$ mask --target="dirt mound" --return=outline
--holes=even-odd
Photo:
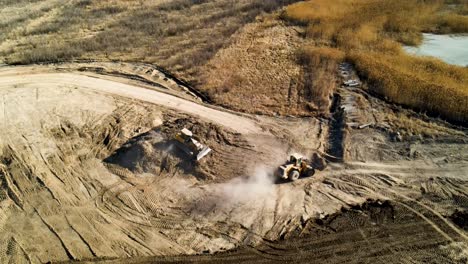
[[[155,127],[149,131],[130,139],[104,161],[110,163],[123,167],[135,173],[148,173],[158,175],[163,173],[168,174],[186,174],[191,175],[200,180],[224,180],[243,175],[246,168],[243,164],[248,162],[249,153],[254,152],[240,134],[230,131],[212,123],[200,121],[195,121],[187,117],[176,117],[166,116],[165,121],[161,126]],[[190,129],[198,140],[212,149],[211,153],[198,162],[193,160],[185,153],[177,147],[173,138],[175,134],[184,128]]]
[[[468,211],[462,211],[456,210],[450,217],[453,222],[457,225],[462,228],[466,231],[468,231]]]
[[[368,227],[378,225],[383,225],[394,222],[395,218],[395,210],[393,204],[389,201],[377,201],[369,200],[360,205],[353,206],[350,208],[345,208],[340,212],[334,215],[332,215],[323,220],[318,220],[317,222],[322,225],[331,227],[338,232],[342,232],[347,230],[351,227]]]

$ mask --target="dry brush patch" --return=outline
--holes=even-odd
[[[306,115],[310,113],[304,106],[307,101],[304,93],[301,68],[296,62],[296,56],[295,52],[302,40],[293,27],[288,27],[272,16],[264,20],[248,25],[234,35],[232,44],[218,52],[207,64],[202,71],[200,88],[208,94],[217,103],[235,110],[260,114],[282,114]]]
[[[158,64],[192,82],[199,67],[205,63],[221,48],[229,43],[231,35],[246,24],[253,21],[259,14],[272,12],[277,9],[292,2],[291,0],[242,0],[238,1],[218,0],[213,1],[197,0],[139,1],[112,0],[108,1],[70,0],[60,6],[60,12],[35,27],[24,31],[20,34],[5,34],[4,40],[15,44],[0,49],[0,54],[7,63],[18,64],[65,61],[76,59],[140,61]],[[19,21],[12,26],[17,29],[26,27],[26,21]],[[36,17],[45,17],[45,11],[36,13]],[[18,10],[29,5],[17,4]]]
[[[468,121],[468,71],[463,68],[448,65],[436,59],[413,57],[404,53],[401,48],[401,43],[412,45],[421,44],[422,36],[421,32],[452,33],[468,32],[468,17],[463,13],[467,6],[467,2],[433,0],[429,1],[414,0],[406,1],[366,0],[362,1],[352,0],[340,0],[334,1],[316,0],[297,3],[289,6],[283,15],[284,19],[305,25],[307,29],[306,35],[311,41],[310,46],[314,49],[323,47],[336,49],[342,51],[347,59],[351,60],[357,67],[359,73],[369,81],[371,91],[384,96],[391,101],[433,114],[439,115],[449,120],[462,123]],[[319,71],[328,68],[327,63],[320,63],[312,70]],[[333,86],[331,78],[328,82],[328,87]],[[455,4],[456,8],[449,4]]]
[[[331,104],[331,98],[338,82],[333,74],[336,70],[338,62],[344,59],[345,54],[340,50],[328,47],[307,47],[300,49],[305,40],[300,36],[304,33],[300,27],[286,24],[275,14],[261,19],[245,27],[233,36],[233,43],[216,54],[206,66],[200,80],[202,89],[218,104],[240,111],[261,114],[307,116],[328,115]]]
[[[421,135],[425,137],[429,137],[448,136],[459,136],[464,137],[465,133],[455,129],[453,129],[442,124],[439,124],[434,122],[421,120],[420,118],[414,117],[410,114],[402,112],[389,112],[385,114],[385,118],[391,126],[398,129],[403,134],[417,135]]]
[[[336,64],[344,59],[345,54],[341,50],[329,47],[317,47],[309,46],[311,47],[306,47],[299,51],[299,55],[303,65],[305,65],[305,74],[304,78],[305,86],[305,92],[308,96],[310,102],[308,103],[314,105],[316,110],[320,113],[327,113],[331,106],[332,100],[332,96],[336,88],[337,80],[335,74],[338,65]]]
[[[466,121],[468,117],[468,75],[465,69],[459,67],[447,65],[438,60],[427,58],[422,59],[403,55],[398,56],[384,55],[376,53],[356,53],[351,55],[350,59],[355,63],[358,69],[369,81],[371,85],[369,86],[372,91],[385,96],[392,101],[404,105],[435,115],[439,114],[447,118],[457,121]]]

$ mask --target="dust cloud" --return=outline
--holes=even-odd
[[[271,171],[264,167],[257,167],[254,171],[249,177],[241,178],[242,177],[236,178],[226,183],[220,184],[217,191],[222,201],[226,202],[228,204],[244,203],[247,202],[264,197],[272,198],[274,195],[274,180],[272,171]]]
[[[250,204],[253,208],[257,202],[267,199],[276,199],[276,195],[275,188],[273,171],[265,167],[257,167],[248,177],[239,177],[225,183],[209,185],[204,187],[205,193],[206,196],[192,204],[192,213],[195,215],[206,215],[211,213],[215,213],[219,211],[230,212],[235,208],[245,207]]]

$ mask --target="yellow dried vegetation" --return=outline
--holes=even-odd
[[[341,54],[337,56],[328,56],[334,61],[339,61],[344,58],[353,62],[361,76],[368,80],[368,89],[386,98],[390,101],[432,114],[439,115],[449,120],[466,124],[468,120],[468,69],[447,64],[439,60],[431,58],[416,57],[406,54],[400,44],[417,45],[423,40],[421,32],[450,33],[468,32],[468,17],[465,12],[468,4],[464,2],[458,3],[436,0],[312,0],[289,5],[282,16],[287,20],[297,22],[306,26],[306,34],[311,44],[303,50],[313,50],[312,54]],[[328,68],[329,62],[323,66],[320,62],[311,65]]]

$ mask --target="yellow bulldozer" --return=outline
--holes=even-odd
[[[174,136],[175,141],[178,148],[179,148],[196,161],[200,160],[211,152],[210,148],[202,144],[196,139],[191,131],[185,128],[184,128]]]
[[[308,177],[314,175],[316,169],[313,167],[311,162],[302,156],[298,154],[292,154],[287,161],[283,165],[279,166],[277,170],[276,175],[279,179],[286,180],[295,181],[301,177]],[[317,162],[321,163],[318,169],[322,170],[326,165],[321,157],[317,154],[315,154],[314,157],[316,164]]]

